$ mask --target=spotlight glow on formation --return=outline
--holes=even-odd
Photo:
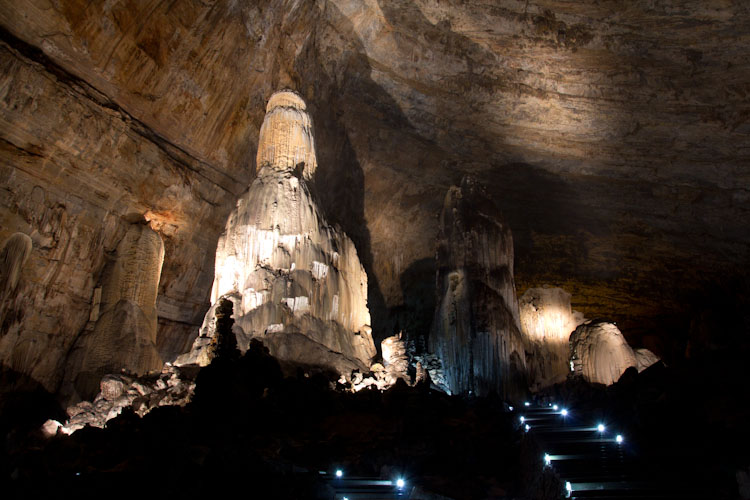
[[[343,475],[343,474],[342,470],[338,469],[339,470],[336,470],[335,474],[337,478],[341,478]]]
[[[564,408],[561,412],[561,415],[564,417],[568,415],[568,411],[565,409]]]
[[[530,407],[530,403],[528,401],[524,403],[524,406],[528,407],[529,405]]]
[[[523,423],[525,422],[525,417],[523,416],[520,417],[520,422]]]
[[[525,430],[527,433],[530,429],[530,425],[526,424],[525,426]]]
[[[551,458],[549,454],[545,453],[544,457],[545,465],[548,465],[548,467],[551,463]]]
[[[624,440],[622,435],[618,434],[616,437],[616,442],[619,444],[621,444],[623,441]]]
[[[509,410],[512,411],[514,410],[514,407],[513,406],[509,406]]]
[[[597,429],[600,433],[605,431],[605,427],[602,423],[598,424]]]
[[[559,406],[555,404],[554,406],[553,404],[553,410],[557,411],[559,407],[557,407]]]
[[[403,479],[399,478],[396,482],[397,487],[400,489],[404,488],[405,484],[405,482]]]

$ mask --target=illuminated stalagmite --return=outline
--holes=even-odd
[[[569,361],[569,339],[571,334],[584,319],[582,314],[571,309],[571,295],[561,288],[529,288],[519,300],[520,308],[520,317],[522,330],[529,342],[533,344],[533,355],[529,364],[530,383],[533,389],[539,389],[565,381],[570,372]]]
[[[570,338],[570,348],[572,368],[575,375],[581,376],[590,382],[610,385],[617,381],[627,368],[637,366],[636,356],[618,328],[612,323],[601,321],[595,321],[582,324],[574,331]]]
[[[294,92],[284,91],[272,95],[261,130],[257,158],[258,176],[231,213],[217,247],[214,284],[211,297],[212,307],[207,314],[200,335],[190,353],[179,358],[178,363],[207,363],[207,348],[213,335],[214,310],[219,298],[226,297],[234,303],[235,332],[240,349],[245,351],[252,337],[259,337],[276,357],[285,360],[330,367],[347,374],[354,369],[367,369],[376,351],[372,340],[367,299],[367,278],[352,241],[337,228],[326,224],[307,182],[315,172],[316,160],[311,123],[304,101]]]
[[[510,398],[526,390],[526,362],[525,343],[520,331],[519,312],[513,276],[513,245],[511,231],[499,218],[499,211],[478,183],[470,177],[464,177],[460,187],[451,187],[446,196],[442,213],[437,253],[439,301],[430,338],[430,349],[441,358],[447,383],[452,393],[485,395],[493,391]]]
[[[385,367],[385,376],[387,384],[394,384],[397,378],[403,378],[407,383],[411,383],[408,372],[409,362],[406,344],[402,338],[401,334],[388,337],[381,342],[381,349],[384,367]]]
[[[640,372],[657,362],[659,358],[647,349],[632,349],[616,325],[609,322],[599,320],[597,321],[587,321],[576,328],[570,337],[570,363],[574,376],[581,376],[588,381],[608,385],[615,383],[628,368],[635,367]]]
[[[118,245],[114,258],[106,268],[103,277],[99,310],[92,313],[93,329],[84,331],[77,340],[68,359],[66,386],[63,392],[74,393],[85,400],[98,393],[100,381],[105,374],[118,373],[122,370],[138,375],[161,369],[163,364],[156,347],[157,320],[156,301],[164,254],[164,247],[161,237],[145,224],[132,224]]]

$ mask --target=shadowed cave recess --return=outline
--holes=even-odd
[[[0,416],[2,480],[17,497],[64,491],[93,497],[115,481],[148,494],[201,495],[240,490],[258,498],[364,498],[369,488],[381,488],[377,498],[579,498],[605,484],[621,499],[646,483],[665,498],[750,499],[750,363],[750,5],[743,1],[372,0],[154,1],[0,1]],[[578,424],[606,444],[591,456],[577,449],[549,455],[553,432],[572,432]],[[533,420],[546,423],[552,431],[535,431]]]

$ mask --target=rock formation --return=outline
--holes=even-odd
[[[518,305],[513,277],[513,243],[510,229],[499,219],[499,211],[478,183],[470,177],[465,177],[459,187],[452,187],[446,195],[441,217],[437,249],[437,279],[438,303],[429,342],[431,350],[441,358],[448,386],[452,393],[485,395],[491,392],[510,397],[525,391],[526,351],[520,328]]]
[[[634,354],[636,358],[636,367],[639,373],[656,363],[660,362],[660,358],[650,350],[645,348],[634,348]]]
[[[617,381],[627,368],[636,367],[639,373],[660,360],[648,349],[641,348],[633,350],[615,324],[600,320],[585,322],[577,327],[570,336],[569,345],[569,365],[573,375],[582,377],[589,382],[610,385]]]
[[[612,323],[601,321],[589,321],[577,327],[570,337],[570,354],[571,370],[575,376],[581,376],[589,382],[610,385],[617,381],[626,369],[637,366],[635,354],[616,325]]]
[[[258,175],[247,192],[240,197],[226,224],[225,232],[220,237],[216,254],[215,277],[211,296],[212,306],[205,318],[203,327],[191,353],[178,359],[179,364],[200,362],[201,354],[213,335],[214,310],[220,298],[232,300],[234,310],[234,328],[240,348],[244,353],[253,337],[261,338],[273,355],[282,360],[329,367],[346,374],[356,369],[366,370],[375,352],[367,303],[367,277],[351,240],[337,228],[327,224],[307,183],[317,167],[311,124],[304,101],[294,92],[283,91],[273,95],[267,104],[267,113],[261,131],[257,157]]]
[[[375,326],[383,338],[391,333],[389,311],[406,304],[403,281],[434,282],[434,270],[408,274],[433,256],[438,214],[447,188],[466,172],[483,179],[515,233],[515,281],[522,290],[540,283],[560,283],[590,316],[612,318],[623,328],[657,331],[664,352],[676,352],[681,341],[664,334],[694,311],[692,297],[701,302],[708,283],[748,282],[749,233],[747,84],[750,15],[745,2],[707,2],[699,0],[595,4],[537,1],[496,3],[393,0],[136,3],[62,1],[49,8],[38,2],[1,1],[0,76],[0,241],[19,231],[35,240],[18,303],[5,317],[0,362],[56,391],[68,351],[88,320],[94,286],[124,229],[123,216],[133,212],[145,214],[168,248],[160,286],[158,347],[165,361],[189,348],[205,315],[217,240],[236,201],[256,175],[254,160],[267,97],[281,85],[291,85],[315,102],[318,146],[318,178],[326,180],[321,204],[355,241],[369,276]],[[383,312],[374,308],[377,290],[383,295]]]
[[[529,288],[519,300],[520,310],[520,321],[523,334],[533,346],[533,355],[529,361],[529,374],[530,386],[535,390],[565,381],[570,372],[569,361],[569,336],[584,319],[582,314],[571,309],[571,295],[560,288]]]
[[[394,384],[397,378],[401,378],[406,382],[411,384],[411,379],[408,373],[409,363],[409,359],[407,353],[406,343],[402,338],[402,334],[392,336],[388,337],[381,342],[381,349],[385,374],[386,382],[390,385]]]
[[[101,297],[98,312],[94,308],[92,319],[95,323],[92,330],[85,330],[77,340],[68,359],[64,392],[71,394],[75,393],[78,398],[89,399],[94,396],[104,375],[124,371],[137,375],[160,370],[163,364],[156,347],[157,320],[156,303],[159,282],[164,256],[164,246],[161,237],[145,224],[132,224],[118,245],[112,262],[107,266],[102,280]]]
[[[190,401],[195,389],[195,372],[186,371],[167,363],[158,375],[149,377],[138,377],[114,374],[106,375],[101,379],[96,396],[90,401],[83,401],[67,408],[69,420],[61,424],[54,425],[52,420],[44,424],[55,431],[60,427],[62,432],[69,434],[89,425],[95,427],[103,428],[109,420],[116,417],[126,408],[131,409],[141,417],[155,408],[163,406],[183,406]]]
[[[29,236],[22,233],[15,233],[8,238],[4,243],[0,252],[0,298],[3,304],[13,296],[21,276],[21,269],[28,259],[31,253],[33,244]]]

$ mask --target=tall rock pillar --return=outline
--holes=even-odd
[[[441,358],[447,383],[452,393],[484,395],[493,392],[509,398],[518,396],[526,390],[526,358],[524,341],[520,331],[519,310],[513,275],[513,244],[510,229],[498,218],[499,210],[487,196],[480,184],[471,177],[464,177],[459,187],[451,187],[446,196],[442,212],[437,248],[437,278],[438,302],[430,338],[430,349]]]
[[[73,393],[82,399],[90,399],[98,392],[101,378],[106,374],[118,373],[122,370],[139,375],[162,368],[163,363],[156,348],[157,320],[156,302],[161,271],[164,258],[164,246],[161,237],[145,224],[132,224],[118,245],[114,258],[105,269],[102,284],[99,312],[92,330],[83,332],[76,341],[68,359],[63,393]]]
[[[327,223],[307,182],[313,178],[317,165],[311,120],[301,97],[292,91],[281,91],[270,97],[260,134],[257,158],[257,177],[231,213],[217,247],[214,282],[211,297],[212,306],[205,318],[204,325],[191,353],[178,358],[178,363],[206,363],[201,353],[211,337],[215,304],[224,296],[234,303],[235,332],[241,351],[246,350],[251,338],[260,338],[275,356],[281,360],[330,368],[347,375],[354,369],[369,369],[369,362],[376,352],[372,338],[367,300],[367,276],[359,260],[354,244],[340,229]]]

